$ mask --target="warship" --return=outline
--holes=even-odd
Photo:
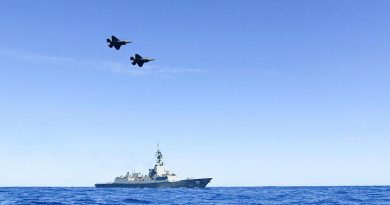
[[[131,175],[128,171],[124,176],[120,176],[115,178],[114,182],[103,183],[99,183],[95,184],[95,187],[100,188],[205,188],[212,178],[187,178],[183,179],[179,178],[176,174],[166,169],[162,160],[162,153],[157,145],[156,158],[156,163],[153,169],[149,169],[148,175],[143,175],[139,173],[132,172]]]

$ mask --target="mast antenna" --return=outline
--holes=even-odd
[[[156,156],[157,160],[156,158],[156,164],[162,166],[163,164],[162,157],[163,157],[161,152],[159,148],[159,144],[157,142],[157,147]]]

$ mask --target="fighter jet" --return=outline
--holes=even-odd
[[[132,41],[123,40],[119,40],[117,37],[113,36],[111,36],[111,39],[107,39],[107,43],[109,43],[109,45],[108,45],[110,48],[115,47],[116,50],[119,50],[122,45],[126,45],[127,43],[131,43]]]
[[[156,59],[148,58],[144,58],[138,54],[135,54],[134,58],[132,55],[130,58],[130,59],[132,62],[133,60],[132,65],[136,65],[136,64],[140,67],[142,67],[144,63],[146,63],[154,60]]]

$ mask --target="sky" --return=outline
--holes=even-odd
[[[357,1],[351,0],[249,1],[218,0],[204,1],[83,1],[73,2],[62,0],[19,1],[7,0],[0,3],[0,160],[0,186],[92,186],[96,183],[107,182],[129,171],[145,172],[154,166],[156,143],[160,145],[166,167],[181,177],[213,177],[210,186],[292,186],[315,185],[390,185],[390,179],[390,12],[390,1]],[[106,39],[112,35],[134,42],[117,51],[107,46]],[[129,57],[135,53],[157,59],[140,68],[131,65]]]

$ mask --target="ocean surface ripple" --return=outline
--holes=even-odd
[[[0,188],[0,205],[19,204],[46,204],[55,205],[76,204],[74,205],[95,204],[105,205],[114,204],[201,204],[236,204],[277,205],[294,204],[305,205],[314,204],[319,205],[326,204],[339,205],[344,204],[353,205],[358,204],[371,205],[390,205],[390,186],[339,186],[335,187],[213,187],[201,189],[170,188],[164,189],[148,189],[112,188],[103,189],[99,188],[38,187],[8,187]]]

